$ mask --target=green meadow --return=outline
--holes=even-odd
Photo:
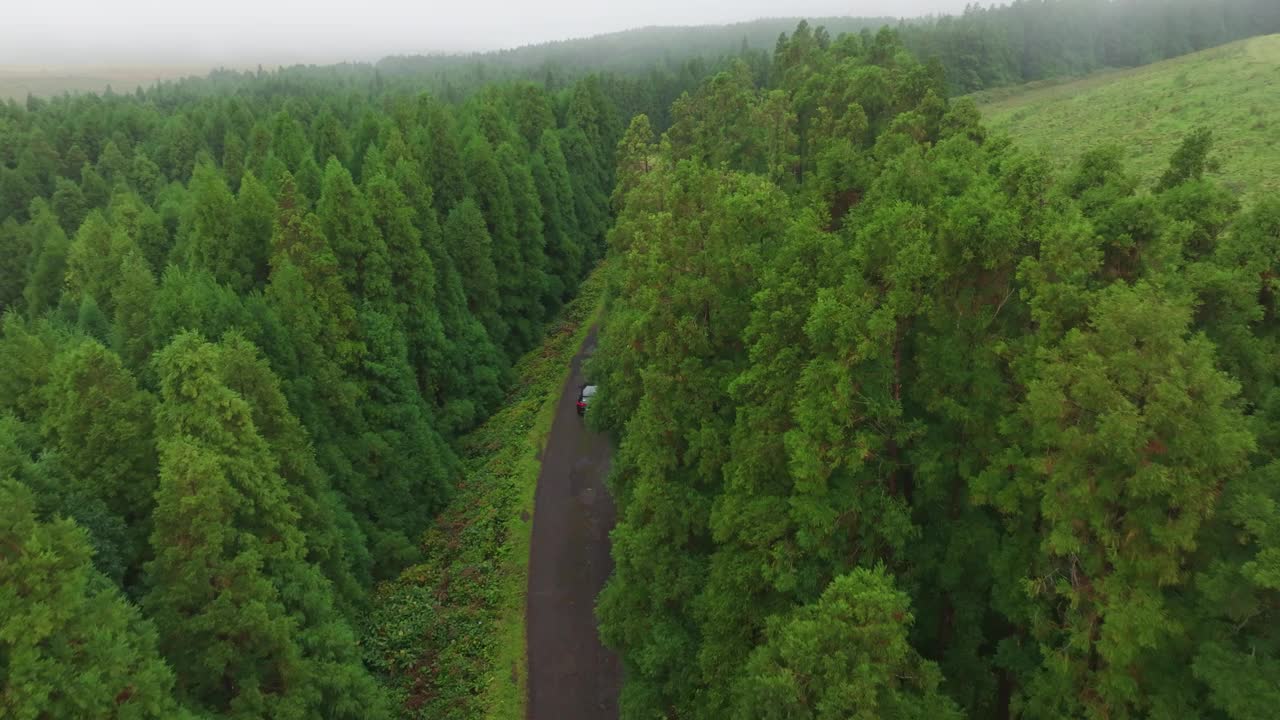
[[[1084,151],[1103,143],[1117,143],[1127,148],[1132,167],[1144,178],[1154,181],[1183,137],[1196,126],[1209,126],[1215,133],[1215,155],[1221,164],[1216,174],[1224,183],[1247,198],[1280,190],[1280,57],[1280,34],[1234,43],[1187,56],[1131,70],[1102,72],[1069,82],[1041,83],[973,95],[990,125],[1046,152],[1058,165],[1067,166]]]

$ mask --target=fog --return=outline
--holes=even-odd
[[[550,0],[519,2],[511,0],[360,0],[354,3],[323,0],[6,0],[0,23],[0,65],[192,64],[237,65],[375,60],[388,54],[450,52],[496,49],[655,25],[720,24],[766,17],[855,15],[907,17],[962,10],[966,0],[901,0],[892,4],[862,0],[734,0],[654,0],[626,3]]]

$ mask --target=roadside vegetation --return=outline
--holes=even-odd
[[[460,440],[465,476],[421,543],[425,559],[376,591],[365,653],[370,663],[390,680],[410,718],[479,717],[495,720],[522,720],[525,716],[527,662],[526,657],[525,598],[534,498],[541,457],[571,361],[600,314],[605,271],[601,266],[583,282],[577,298],[569,303],[540,346],[527,353],[514,367],[515,384],[501,407],[489,420]]]

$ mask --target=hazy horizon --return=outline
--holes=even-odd
[[[730,24],[771,17],[868,16],[910,17],[963,10],[965,0],[906,0],[890,5],[863,0],[800,0],[788,4],[770,0],[745,0],[729,5],[698,0],[656,0],[639,7],[614,7],[578,0],[545,0],[534,3],[482,0],[441,8],[420,6],[400,0],[369,0],[357,6],[325,0],[229,0],[216,4],[123,0],[99,3],[92,0],[49,0],[8,9],[0,33],[0,66],[122,66],[177,65],[208,67],[375,61],[388,55],[487,51],[602,34],[658,25]]]

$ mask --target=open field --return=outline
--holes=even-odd
[[[1118,143],[1128,148],[1132,166],[1145,179],[1154,180],[1163,170],[1170,155],[1186,133],[1201,124],[1213,128],[1216,137],[1215,154],[1222,164],[1217,176],[1245,198],[1280,191],[1280,34],[1251,39],[1137,69],[1099,73],[1078,80],[1055,84],[1040,84],[973,95],[991,125],[1047,152],[1059,166],[1067,166],[1084,151],[1102,142]]]
[[[66,93],[92,92],[100,93],[110,87],[117,93],[133,92],[139,86],[149,86],[160,80],[168,80],[191,76],[207,75],[211,67],[200,65],[98,66],[94,65],[43,66],[31,65],[0,65],[0,100],[11,98],[22,101],[29,94],[39,97],[57,96]]]

